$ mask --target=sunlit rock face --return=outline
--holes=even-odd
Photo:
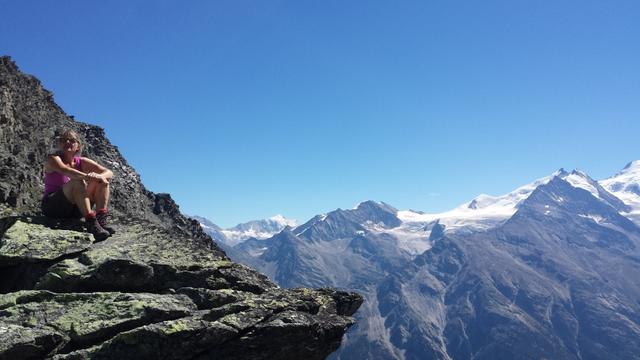
[[[152,193],[145,189],[138,176],[98,127],[73,121],[53,101],[53,96],[35,78],[21,73],[9,58],[1,57],[0,63],[0,240],[0,359],[153,359],[157,358],[176,359],[323,359],[338,347],[347,328],[354,324],[352,316],[362,303],[360,295],[329,289],[280,289],[265,276],[248,267],[232,262],[195,221],[183,216],[169,195]],[[112,205],[116,234],[96,244],[79,221],[47,219],[39,215],[39,204],[42,192],[42,166],[56,129],[75,129],[85,140],[85,153],[114,171]]]

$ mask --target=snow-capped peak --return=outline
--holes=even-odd
[[[278,214],[267,219],[259,220],[255,220],[240,224],[228,229],[222,230],[222,232],[226,237],[229,244],[233,246],[250,238],[254,238],[260,240],[269,238],[278,233],[288,226],[293,227],[297,226],[297,221],[290,219]]]
[[[438,220],[440,224],[445,226],[446,231],[471,230],[481,230],[490,228],[498,224],[512,216],[517,210],[518,205],[527,198],[539,186],[547,183],[556,176],[562,176],[568,174],[562,168],[551,175],[537,180],[529,184],[520,187],[505,195],[499,196],[494,196],[482,194],[472,200],[453,209],[442,213],[419,213],[412,211],[399,211],[397,217],[405,223],[429,223]]]
[[[596,197],[600,197],[600,193],[597,182],[596,182],[583,172],[579,170],[573,170],[571,173],[561,178],[569,183],[574,187],[583,189],[588,191]]]
[[[470,202],[462,205],[455,209],[461,209],[466,208],[485,213],[485,215],[496,214],[509,214],[508,216],[512,215],[516,210],[518,205],[527,198],[539,186],[547,183],[556,176],[561,177],[566,176],[569,174],[562,168],[550,175],[539,179],[526,185],[520,187],[505,195],[499,196],[494,196],[483,194],[479,195]]]
[[[585,189],[595,196],[619,209],[624,208],[623,204],[582,171],[574,170],[570,173],[562,168],[552,174],[520,187],[509,193],[501,196],[494,196],[482,194],[467,203],[461,205],[454,209],[441,213],[419,213],[412,211],[399,211],[398,216],[404,223],[428,223],[438,220],[440,224],[444,225],[447,231],[470,230],[481,230],[490,228],[510,218],[517,210],[520,204],[529,197],[536,188],[547,183],[557,177],[567,182],[576,188]]]
[[[292,219],[288,219],[282,215],[278,214],[276,215],[271,217],[267,220],[271,220],[276,223],[284,226],[288,226],[293,227],[297,226],[297,221]]]
[[[578,170],[574,170],[570,173],[560,177],[575,188],[583,189],[587,191],[597,198],[608,204],[620,212],[626,212],[630,210],[629,206],[625,204],[622,200],[610,192],[600,184],[585,173],[585,172]]]
[[[503,196],[494,196],[482,194],[472,200],[446,212],[438,213],[427,213],[410,210],[398,211],[397,216],[402,222],[401,226],[395,229],[396,237],[410,239],[404,241],[400,245],[411,253],[426,250],[428,243],[421,243],[409,236],[413,233],[428,239],[436,223],[443,226],[445,232],[469,232],[486,230],[499,224],[511,217],[517,210],[518,204],[524,200],[534,191],[536,187],[549,181],[554,177],[555,175],[548,176],[521,187]],[[441,232],[443,227],[439,227]]]
[[[631,186],[630,192],[636,192],[634,185],[640,184],[640,160],[636,160],[629,163],[619,172],[615,175],[609,178],[599,181],[603,186],[609,190],[610,186],[612,191],[617,192],[623,190],[627,187]],[[640,195],[640,192],[637,194]]]
[[[469,202],[467,206],[469,209],[473,209],[484,208],[493,204],[498,200],[498,199],[499,198],[484,194],[480,194],[470,202]]]
[[[631,172],[640,173],[640,160],[634,160],[629,163],[623,168],[622,172]]]
[[[626,215],[640,225],[640,160],[635,160],[626,165],[618,174],[598,182],[608,191],[624,202],[630,208]]]

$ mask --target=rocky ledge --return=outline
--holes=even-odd
[[[281,289],[255,270],[232,262],[201,229],[197,221],[185,217],[168,194],[156,194],[146,189],[137,174],[99,127],[75,121],[54,103],[53,96],[35,77],[21,73],[13,61],[7,57],[0,57],[0,359],[268,359],[323,359],[338,347],[345,330],[354,323],[352,316],[363,301],[359,295],[328,289]],[[74,129],[85,139],[84,154],[111,168],[113,172],[111,207],[118,233],[102,242],[96,244],[78,220],[58,221],[37,216],[42,192],[42,166],[51,140],[59,129]]]
[[[192,359],[222,358],[227,359],[322,359],[338,347],[345,330],[354,323],[351,316],[363,301],[358,295],[327,289],[280,289],[261,274],[193,243],[184,241],[152,223],[135,222],[117,225],[117,234],[101,243],[93,243],[91,237],[80,231],[80,224],[54,222],[38,217],[20,216],[1,219],[3,232],[0,242],[0,290],[0,359],[52,358],[57,359],[145,358]]]

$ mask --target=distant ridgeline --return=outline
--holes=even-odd
[[[185,217],[168,194],[154,194],[143,186],[138,175],[105,136],[101,128],[75,121],[54,103],[52,93],[44,89],[36,78],[22,73],[9,57],[0,57],[0,359],[38,359],[52,357],[60,359],[111,358],[134,359],[222,359],[323,359],[338,347],[345,330],[354,323],[352,316],[362,302],[360,295],[329,289],[280,289],[260,273],[231,261],[194,220]],[[53,221],[39,216],[39,203],[43,192],[42,171],[46,153],[53,146],[54,130],[73,129],[85,139],[83,153],[113,170],[111,208],[118,233],[103,242],[94,244],[91,236],[83,231],[80,223],[73,221]]]
[[[342,346],[330,358],[347,359],[640,359],[640,171],[640,161],[633,161],[611,178],[596,182],[583,172],[562,170],[500,197],[482,195],[450,211],[437,214],[398,210],[387,204],[369,201],[347,210],[340,209],[314,217],[298,227],[286,227],[267,239],[248,236],[241,240],[237,232],[217,228],[215,224],[207,223],[205,228],[233,259],[254,266],[284,287],[309,286],[333,286],[357,291],[365,297],[364,305],[356,315],[358,325],[349,330]]]

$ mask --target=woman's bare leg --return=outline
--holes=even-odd
[[[91,210],[90,200],[87,193],[87,183],[83,180],[71,180],[63,186],[63,191],[66,198],[72,203],[76,205],[79,209],[83,216],[86,216]]]
[[[101,227],[96,217],[96,213],[93,213],[88,217],[91,211],[91,204],[87,189],[87,183],[83,180],[72,180],[63,186],[63,191],[66,198],[78,207],[85,219],[85,225],[88,232],[92,233],[96,241],[103,241],[111,235],[109,231]]]
[[[93,181],[88,184],[87,189],[88,196],[91,202],[96,204],[96,209],[106,209],[108,205],[109,198],[110,192],[109,183],[104,183]]]

